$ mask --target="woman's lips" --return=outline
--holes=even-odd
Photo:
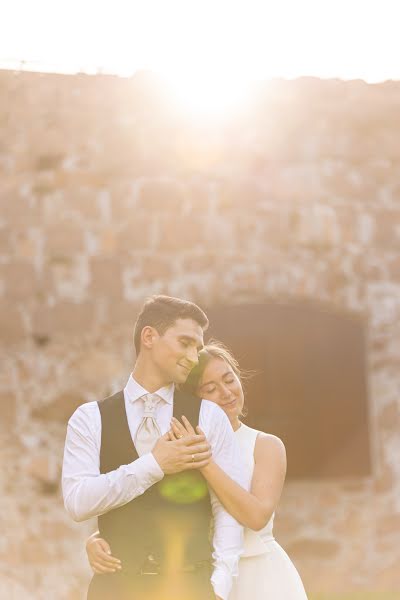
[[[233,398],[233,399],[228,402],[227,402],[223,404],[222,403],[222,407],[228,407],[234,404],[235,402],[236,404],[236,398]]]

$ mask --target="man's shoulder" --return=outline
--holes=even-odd
[[[87,422],[91,423],[95,420],[99,413],[98,405],[97,401],[91,401],[82,404],[76,409],[70,418],[68,424],[71,426],[75,426],[80,425]]]

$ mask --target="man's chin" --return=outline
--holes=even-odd
[[[176,372],[175,383],[180,384],[184,384],[186,381],[188,377],[189,373],[190,372],[182,369],[177,373]]]

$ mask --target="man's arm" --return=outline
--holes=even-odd
[[[223,600],[227,600],[232,586],[232,577],[237,575],[239,558],[243,550],[243,528],[225,509],[212,489],[210,488],[211,503],[214,520],[213,552],[214,568],[211,580],[216,596]],[[199,424],[211,445],[214,461],[233,479],[243,487],[248,488],[248,481],[242,461],[238,444],[228,418],[222,410],[216,405],[207,401],[203,400]]]
[[[170,442],[163,437],[158,440],[152,453],[145,454],[132,462],[106,474],[100,474],[101,418],[97,403],[93,402],[80,406],[71,417],[68,425],[64,453],[62,480],[62,485],[65,509],[74,520],[81,521],[100,515],[125,504],[143,493],[150,487],[162,479],[165,473],[174,473],[190,468],[200,468],[208,463],[211,454],[208,445],[203,436],[193,436],[189,439]],[[194,464],[190,461],[193,452],[202,459]]]
[[[106,474],[100,474],[101,418],[97,403],[93,402],[80,406],[71,417],[68,424],[64,453],[62,480],[62,485],[65,509],[75,521],[82,521],[102,514],[112,509],[120,506],[140,495],[152,485],[163,478],[164,473],[152,455],[147,453],[130,464],[124,465],[113,471]]]

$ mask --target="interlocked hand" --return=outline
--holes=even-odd
[[[177,473],[189,469],[201,469],[208,465],[212,455],[210,446],[203,432],[199,428],[197,433],[186,419],[187,423],[186,427],[175,425],[176,436],[171,423],[171,430],[161,437],[157,442],[152,452],[154,457],[165,474]]]

